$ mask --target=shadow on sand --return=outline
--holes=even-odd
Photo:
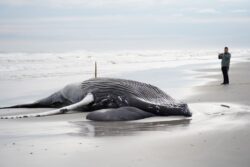
[[[83,121],[71,122],[71,123],[79,128],[79,131],[76,133],[71,133],[70,135],[84,136],[93,137],[98,137],[119,136],[128,136],[135,135],[148,131],[171,131],[172,129],[181,128],[189,126],[191,119],[180,119],[176,120],[161,121],[147,122],[140,122],[135,121],[121,122],[103,122],[87,121]]]

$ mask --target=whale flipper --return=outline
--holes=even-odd
[[[51,115],[62,114],[69,111],[75,110],[80,107],[83,106],[87,105],[93,102],[94,101],[94,97],[93,94],[89,93],[79,102],[62,108],[49,111],[41,112],[42,113],[28,114],[17,115],[9,116],[4,116],[0,117],[0,119],[14,119],[19,118],[36,117],[49,116]]]
[[[92,112],[88,114],[86,118],[90,120],[97,121],[128,121],[141,119],[150,117],[155,116],[154,114],[150,113],[134,107],[121,107],[119,108],[113,108],[97,110]]]

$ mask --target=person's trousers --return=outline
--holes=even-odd
[[[222,83],[227,84],[229,83],[229,79],[228,75],[229,67],[225,67],[227,66],[221,68],[222,70],[224,82]]]

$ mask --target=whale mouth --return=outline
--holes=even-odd
[[[173,111],[170,112],[174,112],[177,114],[171,114],[167,116],[175,116],[173,115],[178,116],[192,117],[192,113],[189,107],[186,103],[179,103],[178,106],[177,106],[173,108],[169,108]]]
[[[187,117],[192,117],[192,113],[189,108],[187,104],[184,104],[184,108],[183,106],[184,109],[183,114]]]

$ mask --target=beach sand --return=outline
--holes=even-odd
[[[239,63],[232,66],[229,71],[230,79],[230,85],[223,86],[219,85],[222,81],[222,74],[217,75],[203,76],[205,77],[212,78],[216,78],[217,80],[209,83],[209,84],[201,86],[198,86],[193,89],[195,92],[199,92],[198,96],[196,95],[188,99],[189,102],[219,102],[234,103],[250,105],[250,90],[250,79],[249,66],[249,62],[244,62],[246,63]],[[210,71],[211,72],[218,71],[218,69],[202,69],[204,70],[200,70],[200,72],[206,71],[206,72]]]
[[[93,122],[85,119],[86,113],[76,113],[46,117],[11,120],[0,120],[0,166],[6,167],[23,166],[81,166],[110,167],[114,166],[151,167],[151,166],[162,167],[168,166],[175,167],[183,166],[187,167],[200,166],[235,166],[246,167],[250,165],[250,104],[249,100],[250,96],[249,90],[250,82],[249,71],[250,63],[246,63],[232,64],[230,71],[231,84],[226,86],[220,85],[221,76],[219,68],[209,68],[207,69],[203,67],[195,68],[189,65],[178,68],[165,68],[124,74],[120,77],[131,79],[135,79],[141,81],[146,81],[163,89],[175,98],[188,102],[189,106],[193,113],[193,117],[189,118],[179,117],[157,117],[149,118],[137,121],[119,122]],[[38,112],[42,109],[7,109],[1,111],[1,115],[12,113],[27,112]],[[34,97],[39,97],[43,95],[38,95]],[[24,92],[20,91],[19,94]]]

